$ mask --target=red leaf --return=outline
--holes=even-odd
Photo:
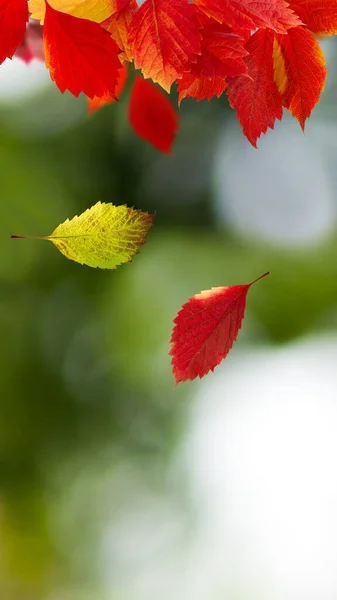
[[[63,94],[67,89],[76,97],[82,92],[90,98],[97,96],[101,97],[107,94],[114,94],[118,76],[118,72],[122,67],[118,55],[120,51],[116,43],[104,29],[97,23],[75,17],[55,10],[46,1],[46,12],[44,26],[44,45],[46,65],[49,69],[52,80],[56,83]]]
[[[137,135],[145,139],[156,148],[162,152],[170,154],[178,126],[178,117],[167,97],[152,83],[141,78],[137,77],[132,90],[129,106],[129,116],[130,122]]]
[[[6,58],[12,58],[16,50],[23,42],[24,37],[29,14],[27,0],[0,0],[0,65],[4,62]]]
[[[306,120],[310,115],[313,108],[319,101],[320,95],[323,90],[327,74],[324,55],[318,43],[310,32],[302,27],[298,27],[290,30],[287,35],[276,35],[275,40],[274,54],[276,79],[282,99],[283,106],[289,110],[297,119],[304,130]],[[281,84],[277,77],[278,69],[283,72]],[[280,60],[282,64],[280,70]]]
[[[274,77],[273,48],[274,36],[273,32],[260,29],[248,41],[245,46],[249,54],[246,60],[248,69],[247,76],[239,76],[230,81],[228,87],[228,96],[231,107],[235,109],[239,118],[245,135],[254,147],[261,134],[266,132],[268,127],[273,128],[276,119],[282,120],[282,101]]]
[[[201,378],[216,367],[227,355],[237,337],[242,324],[246,305],[246,298],[249,287],[270,273],[266,273],[248,285],[241,285],[229,287],[220,287],[205,291],[191,298],[181,309],[174,321],[175,325],[171,339],[172,346],[171,351],[173,371],[177,384],[182,381],[193,380],[197,377]]]
[[[203,76],[196,77],[194,74],[189,73],[184,75],[178,82],[179,99],[178,100],[179,105],[181,104],[182,100],[188,97],[194,98],[198,101],[205,99],[211,100],[210,99],[215,96],[220,97],[226,89],[227,85],[226,79],[220,77],[214,76],[210,78]]]
[[[178,77],[188,70],[188,63],[196,61],[196,55],[200,53],[200,35],[198,29],[195,7],[186,0],[145,0],[141,7],[139,7],[131,23],[129,30],[129,40],[133,46],[135,67],[141,69],[145,78],[150,78],[161,85],[167,92]]]
[[[337,2],[334,0],[291,0],[291,6],[306,27],[315,34],[329,35],[337,33]]]
[[[212,77],[215,75],[219,77],[236,76],[245,73],[247,69],[244,58],[248,54],[244,47],[241,39],[229,26],[220,24],[213,19],[211,19],[200,13],[198,21],[202,27],[201,32],[202,37],[201,44],[201,55],[197,57],[197,62],[192,65],[192,72],[208,77]]]
[[[241,39],[237,33],[232,29],[226,25],[222,25],[199,12],[198,17],[202,37],[201,44],[201,55],[197,57],[197,62],[190,65],[190,72],[183,75],[178,81],[179,99],[179,105],[185,97],[194,97],[199,101],[205,98],[209,100],[215,95],[220,97],[228,85],[226,79],[229,76],[235,76],[246,72],[247,68],[244,58],[248,54],[244,47]]]
[[[106,95],[100,98],[95,96],[93,99],[88,98],[88,113],[91,114],[96,111],[100,109],[104,105],[113,103],[119,98],[124,89],[127,80],[128,74],[128,70],[125,64],[124,64],[121,71],[119,72],[120,74],[115,90],[114,95]]]
[[[269,28],[281,33],[285,33],[289,28],[301,25],[300,19],[293,12],[285,0],[194,0],[194,2],[204,13],[222,23],[225,23],[234,28],[253,30],[257,28]]]

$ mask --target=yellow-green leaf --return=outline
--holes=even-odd
[[[139,247],[145,243],[145,237],[153,222],[153,215],[125,206],[116,206],[99,202],[79,216],[75,216],[72,220],[68,219],[56,228],[51,235],[39,238],[51,241],[67,258],[88,266],[106,269],[114,269],[122,263],[131,262],[131,257],[139,251]],[[24,236],[11,236],[15,237],[26,237]]]

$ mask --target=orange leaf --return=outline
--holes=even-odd
[[[182,381],[193,380],[197,377],[201,378],[216,367],[227,355],[237,337],[242,324],[246,305],[246,297],[250,287],[270,273],[266,273],[248,285],[240,285],[229,287],[220,287],[205,291],[191,298],[182,308],[174,320],[175,325],[171,339],[172,346],[171,351],[173,371],[177,384]]]
[[[290,28],[301,24],[300,20],[289,7],[288,3],[284,0],[194,0],[194,3],[206,14],[221,23],[225,23],[235,29],[240,28],[250,30],[254,30],[257,28],[270,28],[280,33],[284,33]]]
[[[204,99],[212,100],[210,99],[215,96],[220,97],[226,89],[227,85],[227,79],[216,76],[209,78],[201,75],[197,77],[193,74],[189,73],[188,74],[184,74],[182,78],[178,80],[178,86],[179,96],[178,103],[181,104],[182,100],[188,97],[195,98],[198,102]]]
[[[52,79],[63,93],[68,89],[73,95],[77,96],[82,92],[90,98],[95,96],[102,97],[107,94],[114,94],[119,71],[122,67],[118,56],[119,49],[116,43],[110,36],[99,24],[54,10],[47,2],[44,29],[44,45],[46,65],[49,70]]]
[[[169,93],[172,83],[188,69],[188,63],[196,61],[196,55],[200,53],[200,35],[198,29],[195,7],[186,0],[146,0],[138,9],[131,23],[129,30],[129,40],[133,47],[135,68],[140,68],[145,78],[149,78],[158,83]]]
[[[306,27],[314,33],[318,34],[329,35],[337,33],[337,2],[334,0],[291,0],[291,6]]]
[[[320,95],[324,88],[325,81],[327,74],[324,55],[318,43],[310,32],[301,27],[297,27],[288,31],[287,35],[277,35],[275,39],[275,45],[279,45],[279,51],[274,46],[274,59],[276,56],[275,72],[280,66],[277,62],[283,61],[282,69],[284,73],[284,78],[281,84],[277,81],[281,95],[283,106],[288,109],[299,122],[304,131],[305,121],[310,115],[313,108],[319,101]]]
[[[26,24],[28,20],[28,9],[27,0],[0,0],[0,65],[4,62],[6,58],[12,58],[18,46],[20,46],[23,42],[26,28]]]
[[[133,59],[133,48],[129,41],[129,35],[128,30],[137,8],[137,4],[135,0],[129,0],[127,6],[122,10],[114,14],[101,25],[111,34],[111,36],[116,42],[119,47],[123,52],[121,53],[120,58],[131,62]]]
[[[250,55],[246,59],[248,69],[247,76],[239,76],[230,81],[228,87],[228,96],[231,107],[235,109],[239,118],[245,135],[254,147],[261,133],[266,133],[268,127],[273,128],[276,119],[282,120],[282,101],[274,79],[273,48],[274,35],[272,31],[260,29],[249,39],[245,46]]]
[[[93,99],[88,98],[88,110],[89,114],[91,114],[99,109],[103,106],[107,104],[111,104],[119,98],[124,89],[127,80],[128,74],[128,69],[124,64],[120,72],[120,75],[116,86],[114,95],[108,94],[100,98],[95,96]]]
[[[152,83],[141,78],[137,77],[132,90],[129,107],[129,116],[130,122],[135,131],[140,137],[145,139],[156,148],[162,152],[169,154],[173,144],[178,126],[178,117],[167,97]]]

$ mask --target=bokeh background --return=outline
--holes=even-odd
[[[180,131],[171,157],[163,156],[133,134],[126,117],[130,82],[120,101],[89,117],[85,100],[58,93],[42,63],[34,61],[28,66],[16,58],[0,68],[0,577],[0,600],[337,600],[337,196],[337,110],[336,43],[323,40],[330,74],[324,95],[303,135],[297,123],[288,116],[253,149],[245,139],[225,97],[208,103],[185,100],[180,111]],[[268,270],[272,275],[250,289],[246,317],[239,339],[227,360],[206,378],[175,387],[168,356],[173,317],[190,296],[213,286],[247,283]],[[10,235],[47,235],[60,223],[101,200],[157,212],[146,244],[132,262],[108,273],[69,262],[48,242],[10,239]]]

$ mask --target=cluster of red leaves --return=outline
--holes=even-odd
[[[327,35],[337,33],[337,0],[257,0],[166,0],[146,0],[139,6],[135,0],[48,0],[0,0],[0,64],[15,52],[27,61],[34,57],[42,58],[42,46],[38,42],[38,18],[43,26],[43,42],[45,62],[52,78],[63,94],[67,90],[76,96],[83,92],[90,100],[90,111],[117,99],[122,92],[126,77],[125,61],[132,62],[145,78],[159,84],[168,93],[173,83],[178,85],[179,105],[184,98],[191,97],[198,101],[227,93],[230,104],[236,111],[246,137],[255,146],[260,135],[273,127],[276,119],[281,119],[283,107],[290,111],[303,127],[320,97],[327,75],[324,57],[314,34]],[[151,84],[138,79],[131,93],[130,119],[137,132],[163,151],[169,152],[177,130],[177,117],[167,97]],[[25,34],[29,13],[32,18]]]

